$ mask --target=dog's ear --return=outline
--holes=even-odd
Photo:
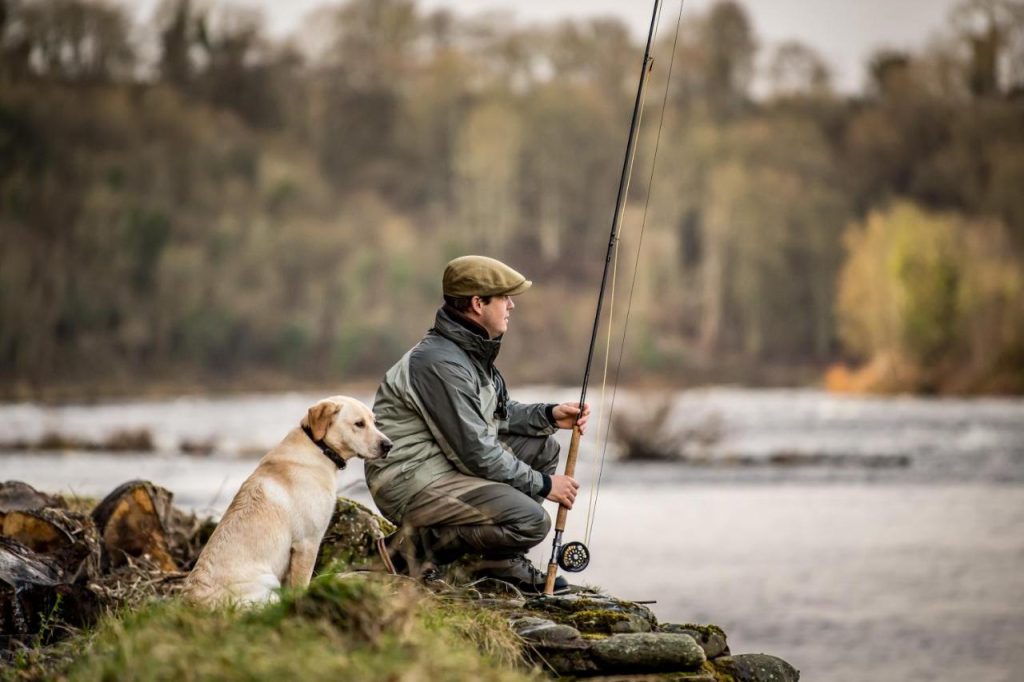
[[[314,440],[323,440],[330,426],[331,420],[340,410],[340,406],[336,402],[324,400],[318,403],[309,408],[306,420],[313,436]]]

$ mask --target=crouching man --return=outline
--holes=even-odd
[[[381,560],[390,571],[418,576],[469,553],[482,555],[475,576],[497,578],[530,592],[543,592],[544,576],[524,555],[546,537],[552,522],[540,503],[546,498],[572,508],[579,486],[573,478],[557,474],[559,446],[551,435],[558,428],[571,429],[579,412],[579,403],[521,404],[509,399],[504,379],[494,364],[517,297],[532,285],[525,277],[500,261],[480,256],[465,256],[449,262],[442,277],[444,302],[426,336],[389,370],[378,389],[373,409],[380,428],[394,444],[388,458],[366,463],[366,480],[377,507],[400,530],[380,542]],[[586,405],[578,423],[584,429],[590,410]],[[560,577],[555,589],[565,589],[566,583]]]

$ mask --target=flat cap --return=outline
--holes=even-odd
[[[451,260],[446,266],[443,277],[443,295],[457,297],[480,296],[515,295],[525,292],[533,283],[514,269],[495,259],[474,255],[468,255]]]

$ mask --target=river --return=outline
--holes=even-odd
[[[598,408],[586,439],[578,476],[585,487],[568,525],[567,539],[582,539],[591,520],[592,565],[576,579],[629,599],[650,600],[661,621],[717,623],[727,631],[733,652],[769,652],[792,662],[809,682],[922,681],[1019,682],[1024,664],[1024,399],[849,398],[808,390],[755,390],[715,388],[672,393],[667,424],[687,438],[678,439],[687,462],[623,463],[610,445],[591,514],[588,509],[599,463],[604,425]],[[177,504],[204,513],[220,513],[253,465],[253,457],[280,439],[318,396],[282,394],[52,406],[23,403],[0,405],[0,443],[38,440],[50,432],[98,443],[122,429],[147,429],[154,441],[155,453],[0,451],[0,480],[19,479],[45,490],[100,497],[125,479],[146,478],[173,491]],[[643,415],[661,404],[649,396],[623,392],[617,398],[619,414]],[[339,491],[368,503],[360,467],[354,466],[339,478]],[[523,401],[572,399],[574,390],[534,387],[513,396]],[[181,454],[182,444],[210,449],[205,457]],[[531,554],[536,563],[546,562],[546,544]]]

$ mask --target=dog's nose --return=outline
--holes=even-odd
[[[386,457],[390,451],[393,447],[393,442],[384,440],[380,442],[381,457]]]

